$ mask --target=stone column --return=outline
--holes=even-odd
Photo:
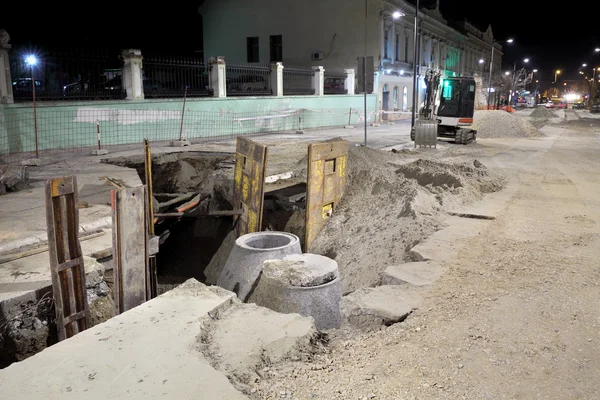
[[[144,99],[142,68],[142,62],[143,58],[140,49],[127,49],[122,51],[122,57],[124,61],[124,64],[122,68],[122,84],[127,94],[126,100],[137,100]]]
[[[284,65],[280,62],[271,62],[271,72],[270,76],[272,93],[274,96],[281,97],[283,96],[283,71]]]
[[[317,67],[313,67],[313,71],[312,86],[314,88],[316,97],[317,96],[323,96],[324,94],[324,67],[322,66],[315,66]]]
[[[209,63],[211,67],[210,72],[210,78],[211,86],[213,90],[213,97],[223,98],[226,97],[226,67],[225,58],[221,56],[209,58]]]
[[[344,88],[347,92],[347,94],[355,94],[355,70],[353,69],[345,69],[344,71],[346,75],[346,78],[344,84]]]
[[[10,70],[10,66],[8,53],[11,47],[10,43],[10,37],[6,30],[1,29],[0,32],[0,104],[9,104],[14,103],[14,99],[12,89],[12,82]]]

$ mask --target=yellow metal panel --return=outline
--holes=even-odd
[[[306,215],[306,227],[304,249],[309,252],[310,246],[321,230],[325,222],[332,214],[341,200],[346,189],[347,177],[347,166],[348,142],[343,140],[310,144],[308,150],[307,196]]]
[[[242,209],[242,215],[234,217],[238,237],[247,233],[260,231],[262,222],[264,195],[264,185],[267,157],[267,147],[242,137],[238,137],[236,151],[236,167],[234,175],[234,190],[233,195],[234,203],[233,205],[234,209]]]

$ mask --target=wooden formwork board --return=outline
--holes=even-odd
[[[147,203],[147,225],[149,237],[153,237],[155,233],[154,226],[153,190],[152,166],[150,145],[148,139],[144,139],[145,165],[145,180]],[[157,260],[155,255],[151,255],[148,260],[147,293],[147,298],[150,299],[157,296],[158,279],[157,278]]]
[[[129,310],[143,303],[149,299],[148,282],[150,278],[149,274],[147,250],[148,246],[146,203],[145,186],[120,189],[111,191],[111,197],[113,225],[113,260],[115,313],[119,314]]]
[[[310,246],[321,230],[326,221],[336,209],[344,194],[347,182],[347,170],[348,142],[344,140],[333,141],[310,144],[308,148],[308,157],[306,219],[304,250],[309,252]]]
[[[90,319],[86,287],[84,263],[78,236],[79,231],[77,182],[75,175],[47,180],[45,188],[46,200],[46,210],[49,256],[52,287],[55,305],[58,340],[64,340],[90,327]]]
[[[267,156],[267,146],[252,141],[246,138],[238,137],[236,151],[236,161],[233,196],[233,208],[242,210],[241,216],[234,216],[235,227],[238,237],[248,233],[257,232],[261,230],[263,212],[264,196],[264,183],[266,170]]]

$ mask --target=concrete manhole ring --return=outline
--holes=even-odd
[[[264,261],[272,259],[281,259],[287,255],[294,254],[302,254],[299,237],[290,233],[274,231],[250,233],[239,237],[236,241],[225,265],[217,281],[217,285],[225,289],[235,292],[240,300],[245,301],[253,289],[254,285],[262,270]]]

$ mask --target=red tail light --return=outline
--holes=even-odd
[[[458,122],[461,123],[472,123],[473,121],[473,119],[471,118],[460,118]]]

